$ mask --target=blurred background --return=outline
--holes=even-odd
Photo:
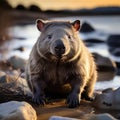
[[[111,6],[111,7],[115,6],[119,6],[120,4],[119,0],[109,1],[111,0],[99,0],[101,1],[95,0],[57,0],[59,1],[55,0],[35,0],[37,1],[31,0],[26,1],[22,0],[8,0],[9,4],[13,7],[16,7],[21,4],[22,5],[26,7],[30,7],[31,5],[35,5],[43,10],[60,10],[67,9],[74,10],[86,8],[86,9],[100,7],[107,7]]]
[[[120,36],[120,0],[0,0],[0,61],[0,69],[3,70],[3,65],[1,68],[1,64],[2,65],[7,63],[5,61],[9,60],[12,56],[17,56],[25,60],[27,60],[29,56],[31,50],[38,37],[40,34],[36,27],[35,22],[38,18],[46,20],[64,20],[73,21],[77,19],[81,20],[82,26],[79,34],[81,38],[85,43],[89,50],[93,53],[96,63],[98,67],[99,76],[98,78],[99,80],[96,85],[96,89],[102,89],[110,87],[114,87],[116,88],[120,86],[120,81],[119,83],[120,77]]]

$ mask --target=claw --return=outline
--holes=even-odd
[[[71,93],[68,97],[66,102],[67,102],[69,108],[74,108],[80,105],[80,95],[76,93]]]
[[[33,102],[38,105],[43,106],[45,105],[45,97],[38,94],[35,94],[33,98]]]

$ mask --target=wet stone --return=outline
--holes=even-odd
[[[0,119],[3,120],[17,120],[15,119],[20,120],[37,120],[37,117],[36,112],[31,105],[26,102],[11,101],[9,102],[8,102],[0,104]]]

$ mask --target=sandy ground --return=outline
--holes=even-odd
[[[47,120],[52,116],[60,116],[73,118],[77,118],[81,119],[85,117],[86,116],[88,116],[94,113],[94,108],[92,107],[90,102],[85,101],[81,101],[81,105],[79,107],[75,108],[68,108],[66,104],[65,105],[65,100],[61,99],[62,100],[57,100],[55,103],[55,101],[44,106],[45,107],[40,107],[34,106],[34,107],[36,111],[38,116],[38,120]]]

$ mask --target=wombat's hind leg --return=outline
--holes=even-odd
[[[84,99],[88,101],[93,101],[95,99],[93,97],[88,95],[88,93],[86,89],[88,88],[86,86],[85,89],[81,95],[81,99]]]
[[[94,100],[93,91],[94,93],[94,88],[96,81],[96,77],[97,79],[96,74],[95,72],[89,81],[88,80],[87,86],[85,86],[84,90],[81,95],[81,98],[89,101],[93,101]]]

